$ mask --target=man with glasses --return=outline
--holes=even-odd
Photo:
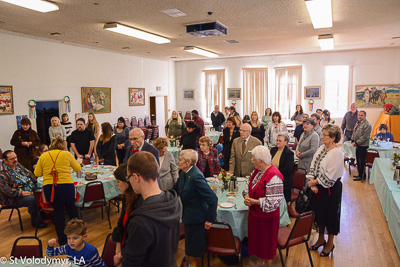
[[[122,266],[177,266],[175,259],[175,255],[178,248],[180,228],[180,220],[182,209],[175,190],[164,191],[160,190],[157,180],[159,169],[159,165],[155,157],[149,152],[142,151],[136,153],[129,158],[127,166],[127,180],[131,185],[135,193],[143,197],[143,204],[128,215],[125,225],[125,243],[122,248]]]
[[[0,173],[0,204],[5,206],[28,207],[28,211],[31,216],[31,222],[33,227],[43,228],[47,226],[43,221],[38,210],[33,192],[37,181],[35,175],[18,162],[17,156],[12,150],[8,150],[3,153],[3,161],[2,165],[3,169]]]
[[[254,166],[251,162],[252,156],[252,149],[259,145],[262,145],[261,141],[255,137],[251,136],[251,128],[250,124],[244,123],[240,128],[240,136],[234,140],[232,144],[230,160],[229,165],[229,172],[236,176],[241,177],[250,176],[254,170]]]
[[[145,141],[145,136],[143,132],[140,128],[134,128],[129,132],[129,136],[130,146],[127,147],[124,162],[128,162],[129,158],[134,154],[141,151],[147,151],[153,154],[155,157],[158,163],[159,163],[159,153],[157,149],[152,145]]]

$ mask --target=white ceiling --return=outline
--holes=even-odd
[[[41,13],[16,6],[0,1],[0,29],[76,45],[85,46],[127,54],[160,59],[186,60],[205,58],[182,51],[184,46],[197,46],[217,53],[222,57],[231,57],[319,52],[318,34],[334,34],[335,50],[346,50],[391,47],[400,47],[400,0],[332,0],[333,16],[333,28],[314,30],[303,0],[149,0],[54,0],[61,10],[47,13]],[[172,42],[168,44],[155,44],[103,30],[103,25],[110,22],[117,22],[151,32],[169,38]],[[186,33],[185,25],[216,20],[228,28],[227,36],[199,38]],[[188,16],[173,18],[161,12],[161,10],[177,8]],[[229,44],[223,40],[238,40],[239,44]],[[51,36],[51,34],[58,31],[61,35]],[[211,11],[212,15],[207,14]]]

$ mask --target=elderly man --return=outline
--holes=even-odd
[[[3,170],[0,174],[0,204],[5,206],[28,207],[28,211],[31,216],[31,222],[33,227],[43,228],[47,226],[42,220],[36,204],[35,198],[32,193],[37,181],[33,173],[31,172],[18,162],[17,156],[12,150],[8,150],[3,153],[3,162],[2,166]]]
[[[303,126],[304,125],[300,124],[296,126],[293,136],[295,137],[295,142],[297,147],[297,145],[301,135],[304,131]],[[303,122],[307,119],[309,118],[308,114],[304,113],[302,115],[302,122]]]
[[[81,159],[85,161],[84,165],[85,164],[89,164],[92,153],[94,148],[95,138],[93,131],[85,127],[85,120],[82,118],[78,118],[76,122],[77,129],[73,131],[70,137],[71,147],[77,159]]]
[[[213,127],[215,130],[216,131],[221,131],[221,125],[225,122],[225,118],[222,112],[219,111],[219,107],[220,106],[216,105],[214,110],[215,111],[211,113],[211,119]]]
[[[262,144],[260,140],[250,135],[252,129],[250,124],[244,123],[240,128],[240,139],[239,137],[234,140],[232,144],[231,153],[229,164],[229,172],[237,176],[241,177],[250,176],[253,171],[255,167],[251,162],[252,157],[252,153],[253,148],[257,146]]]
[[[344,141],[350,141],[353,135],[353,130],[358,120],[358,114],[357,105],[356,103],[352,103],[350,107],[351,110],[346,113],[343,119],[341,126],[342,132],[345,134],[343,135]]]
[[[365,166],[366,162],[367,150],[369,146],[369,142],[372,130],[371,124],[367,121],[366,116],[366,111],[358,111],[358,121],[355,126],[353,132],[352,139],[352,144],[356,149],[356,154],[357,166],[359,174],[358,176],[354,176],[354,181],[362,181],[365,176]]]
[[[129,132],[129,136],[130,146],[127,147],[124,162],[128,162],[129,158],[134,154],[137,152],[142,151],[147,151],[153,154],[155,157],[158,163],[159,163],[159,153],[157,149],[152,145],[145,141],[145,136],[143,132],[140,128],[134,128]]]
[[[201,131],[199,137],[197,138],[203,137],[201,136],[205,136],[205,132],[204,123],[203,119],[199,117],[199,114],[197,110],[192,110],[191,115],[192,115],[192,119],[197,125],[201,127]]]

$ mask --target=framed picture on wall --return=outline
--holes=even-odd
[[[0,86],[0,115],[10,114],[14,114],[14,110],[13,95],[12,86]]]
[[[195,100],[195,89],[183,89],[183,96],[184,100]]]
[[[306,86],[304,87],[305,99],[321,99],[321,86]]]
[[[241,88],[229,88],[227,89],[228,91],[228,100],[241,100]]]
[[[82,112],[87,113],[93,112],[94,113],[111,113],[111,88],[99,87],[82,87],[81,90]]]
[[[129,106],[140,106],[145,105],[145,88],[129,88]]]
[[[387,84],[383,85],[355,85],[355,93],[356,101],[358,108],[381,108],[385,104],[391,104],[394,106],[399,106],[400,102],[400,93],[399,95],[400,88],[400,84]]]

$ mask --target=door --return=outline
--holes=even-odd
[[[152,125],[157,125],[157,119],[155,118],[157,118],[156,114],[157,116],[156,101],[156,97],[152,96],[150,96],[150,118]]]
[[[51,125],[51,118],[55,116],[59,118],[59,101],[38,101],[36,106],[37,116],[36,120],[37,132],[41,141],[41,143],[49,145],[51,140],[50,139],[49,135],[48,130]]]

